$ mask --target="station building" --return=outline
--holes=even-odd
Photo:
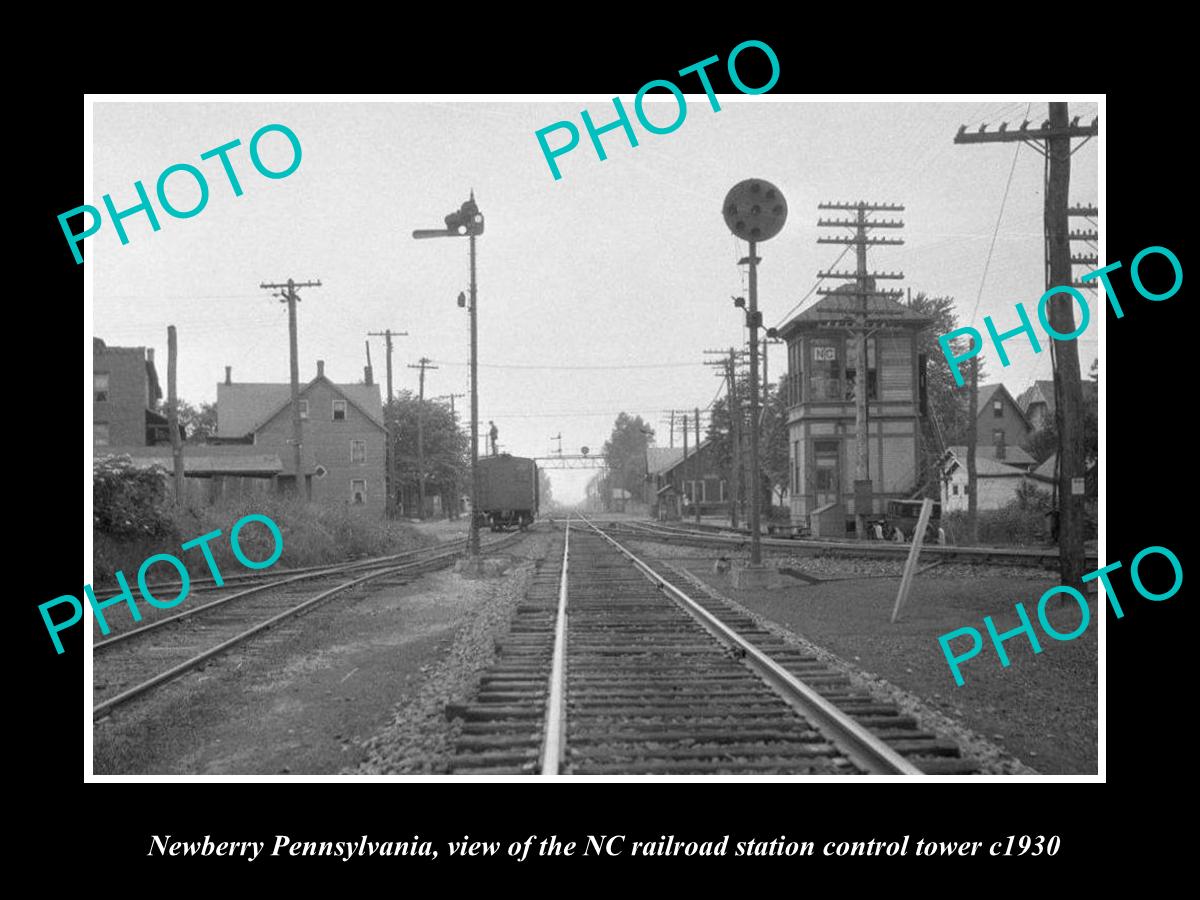
[[[790,475],[790,511],[793,522],[817,527],[818,518],[829,535],[838,533],[842,522],[851,522],[860,503],[867,514],[883,514],[888,500],[910,498],[921,474],[921,419],[925,412],[925,358],[918,351],[918,333],[933,322],[900,302],[879,296],[870,296],[867,303],[867,371],[862,378],[856,371],[856,329],[863,313],[861,302],[848,289],[829,294],[779,329],[779,336],[787,342],[789,359],[787,380]],[[855,491],[856,435],[855,391],[864,383],[869,396],[867,416],[869,491]]]

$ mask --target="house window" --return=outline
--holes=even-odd
[[[299,415],[302,420],[307,420],[309,417],[309,401],[305,399],[298,400]]]
[[[789,394],[789,402],[791,406],[799,405],[802,401],[801,379],[802,371],[802,343],[799,339],[789,342],[789,370],[787,379]]]
[[[109,373],[94,373],[94,401],[101,402],[109,400]]]
[[[1003,418],[1004,412],[1004,407],[1002,399],[995,399],[992,404],[993,408],[993,414],[995,418]]]
[[[857,339],[849,336],[846,340],[845,351],[846,357],[844,400],[855,400],[857,352]],[[868,338],[866,342],[868,381],[868,400],[878,400],[878,394],[876,352],[876,342],[874,338]]]
[[[351,482],[351,502],[356,505],[361,505],[365,503],[366,485],[365,479],[353,479]]]
[[[798,493],[800,489],[800,458],[799,441],[792,441],[792,470],[791,493],[794,495]]]
[[[110,441],[109,426],[107,423],[94,423],[93,430],[94,446],[108,446]]]
[[[811,399],[817,401],[842,400],[836,344],[828,340],[814,340],[811,342],[812,350]]]
[[[365,456],[366,444],[365,440],[352,440],[350,443],[351,454],[350,452],[350,463],[359,464],[365,463]]]
[[[345,400],[335,400],[332,401],[332,421],[345,421],[346,417],[346,407],[347,405]]]
[[[955,496],[959,495],[959,485],[955,484],[952,487],[952,494]]]
[[[726,493],[727,489],[727,484],[726,480],[722,479],[719,486],[719,498],[721,502],[725,502],[727,499]]]
[[[993,443],[997,446],[1003,445],[1005,441],[1005,431],[998,429],[993,431]]]

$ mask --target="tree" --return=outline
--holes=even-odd
[[[760,473],[764,481],[781,499],[789,484],[790,457],[787,419],[788,415],[788,403],[783,382],[779,382],[773,389],[768,385],[766,405],[761,406],[760,456],[761,460]],[[713,402],[706,438],[711,446],[715,463],[730,483],[736,478],[742,503],[748,502],[744,473],[733,473],[732,419],[727,394]],[[741,419],[742,453],[743,466],[749,465],[749,376],[740,376],[737,382]]]
[[[212,402],[203,402],[197,407],[180,398],[176,400],[178,411],[179,424],[183,427],[185,436],[185,444],[205,444],[211,436],[215,435],[217,430],[217,411],[216,404]],[[167,415],[169,404],[164,404],[163,415]]]
[[[416,489],[419,481],[417,444],[418,430],[418,416],[422,416],[424,467],[426,496],[440,493],[448,497],[456,488],[460,491],[469,484],[469,435],[460,429],[448,405],[427,400],[423,403],[410,391],[400,390],[387,406],[385,420],[396,423],[394,451],[396,455],[397,490]]]
[[[945,448],[965,443],[968,429],[976,427],[976,410],[969,410],[968,369],[964,366],[960,367],[964,385],[957,386],[952,369],[937,339],[959,327],[954,298],[947,296],[931,296],[919,291],[909,303],[909,308],[933,321],[918,334],[917,352],[926,356],[927,415],[922,423],[922,453],[921,466],[924,477],[918,480],[935,496],[939,489],[938,472],[939,461]],[[968,350],[969,338],[962,336],[951,341],[951,346],[956,356]],[[984,363],[979,359],[979,379],[984,381]]]
[[[605,442],[602,451],[609,468],[609,476],[606,489],[622,488],[635,497],[641,496],[645,470],[645,456],[647,447],[654,436],[654,430],[645,423],[640,416],[631,417],[622,411],[616,419],[610,438]],[[605,500],[605,507],[609,502],[610,494]]]

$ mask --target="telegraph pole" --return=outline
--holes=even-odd
[[[457,467],[451,469],[452,485],[452,509],[449,517],[453,519],[457,519],[459,510],[459,500],[457,480]],[[454,399],[466,396],[463,394],[452,394],[444,395],[433,399],[437,401],[449,400],[449,404],[456,436],[457,436],[457,422]]]
[[[683,458],[680,465],[680,470],[684,479],[686,479],[688,472],[688,440],[687,417],[686,413],[683,413]],[[686,497],[686,489],[680,492]],[[693,492],[693,502],[695,502],[694,491]]]
[[[700,434],[700,412],[697,406],[694,417],[695,441],[696,450],[694,456],[693,473],[694,477],[698,474],[699,478],[694,478],[694,482],[698,484],[701,489],[703,486],[703,471],[696,472],[701,467],[700,452],[700,447],[701,443]],[[698,525],[701,521],[701,509],[698,497],[695,506],[695,520]],[[694,486],[694,494],[698,491]]]
[[[431,361],[425,357],[421,357],[417,365],[409,365],[408,368],[420,370],[419,387],[419,402],[417,422],[418,487],[419,507],[419,519],[424,520],[426,516],[425,505],[425,470],[423,450],[424,387],[426,369],[436,369],[440,367],[430,365]]]
[[[178,508],[184,504],[184,463],[182,445],[178,423],[178,403],[176,383],[177,361],[177,338],[175,325],[169,325],[168,330],[168,421],[172,450],[175,493],[175,504]]]
[[[968,391],[969,425],[966,436],[966,442],[968,486],[968,511],[967,520],[968,540],[972,546],[978,545],[977,459],[978,405],[978,357],[974,355],[971,359],[970,383]]]
[[[854,203],[821,203],[818,209],[854,212],[854,218],[834,219],[818,219],[818,227],[848,227],[854,229],[854,236],[848,237],[818,238],[818,243],[834,243],[854,246],[856,251],[856,269],[852,272],[821,272],[818,277],[851,280],[854,284],[853,290],[819,288],[818,293],[846,295],[854,298],[856,310],[851,314],[856,353],[854,394],[855,404],[855,483],[854,487],[856,536],[859,541],[867,539],[867,514],[873,510],[873,491],[870,477],[868,424],[869,380],[867,345],[868,331],[871,326],[869,304],[872,299],[899,299],[904,293],[899,290],[875,290],[875,279],[901,279],[903,274],[868,272],[866,250],[867,246],[904,244],[901,238],[868,237],[868,230],[874,228],[901,228],[904,222],[896,220],[868,220],[867,213],[883,211],[904,211],[903,205],[867,203],[861,201]]]
[[[303,473],[302,456],[303,431],[299,405],[299,378],[296,304],[300,299],[296,292],[296,288],[321,287],[320,280],[297,283],[290,277],[286,283],[260,283],[260,288],[275,291],[281,302],[288,304],[289,322],[291,396],[296,491],[297,495],[311,501],[311,484]]]
[[[731,347],[727,351],[705,350],[706,355],[718,355],[724,358],[705,365],[718,366],[723,370],[716,374],[726,379],[728,395],[728,407],[730,419],[731,465],[729,479],[730,527],[736,529],[739,523],[740,497],[740,485],[742,477],[741,438],[741,429],[742,419],[736,380],[736,370],[737,360],[745,354]]]
[[[1021,141],[1037,149],[1046,159],[1044,222],[1047,290],[1073,284],[1069,201],[1071,138],[1084,138],[1083,143],[1098,135],[1098,116],[1087,126],[1079,124],[1079,115],[1070,120],[1065,102],[1050,102],[1048,119],[1038,128],[1028,128],[1029,120],[1010,132],[1004,122],[997,131],[988,133],[983,124],[976,133],[967,133],[966,126],[961,126],[953,141],[960,144]],[[1077,339],[1051,342],[1056,400],[1055,417],[1059,436],[1057,491],[1060,499],[1059,546],[1061,584],[1077,584],[1083,573],[1083,511],[1081,507],[1084,472],[1080,435],[1082,396]],[[1075,332],[1073,296],[1059,291],[1046,302],[1050,327],[1061,335]]]
[[[385,459],[387,490],[387,518],[394,518],[396,494],[395,457],[395,443],[396,439],[395,418],[393,403],[393,371],[392,367],[393,351],[392,338],[396,336],[407,336],[407,332],[398,332],[386,329],[381,332],[368,332],[368,336],[381,336],[385,337],[386,357],[386,385],[387,391],[385,405],[387,413],[387,423],[388,438]],[[369,343],[368,345],[368,361],[369,359]]]

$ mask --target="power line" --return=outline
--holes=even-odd
[[[681,362],[639,364],[572,365],[505,364],[478,364],[482,368],[522,370],[548,370],[571,371],[595,370],[602,371],[636,369],[692,368],[703,364],[694,361]],[[466,363],[435,360],[438,365],[450,367],[465,367]]]

